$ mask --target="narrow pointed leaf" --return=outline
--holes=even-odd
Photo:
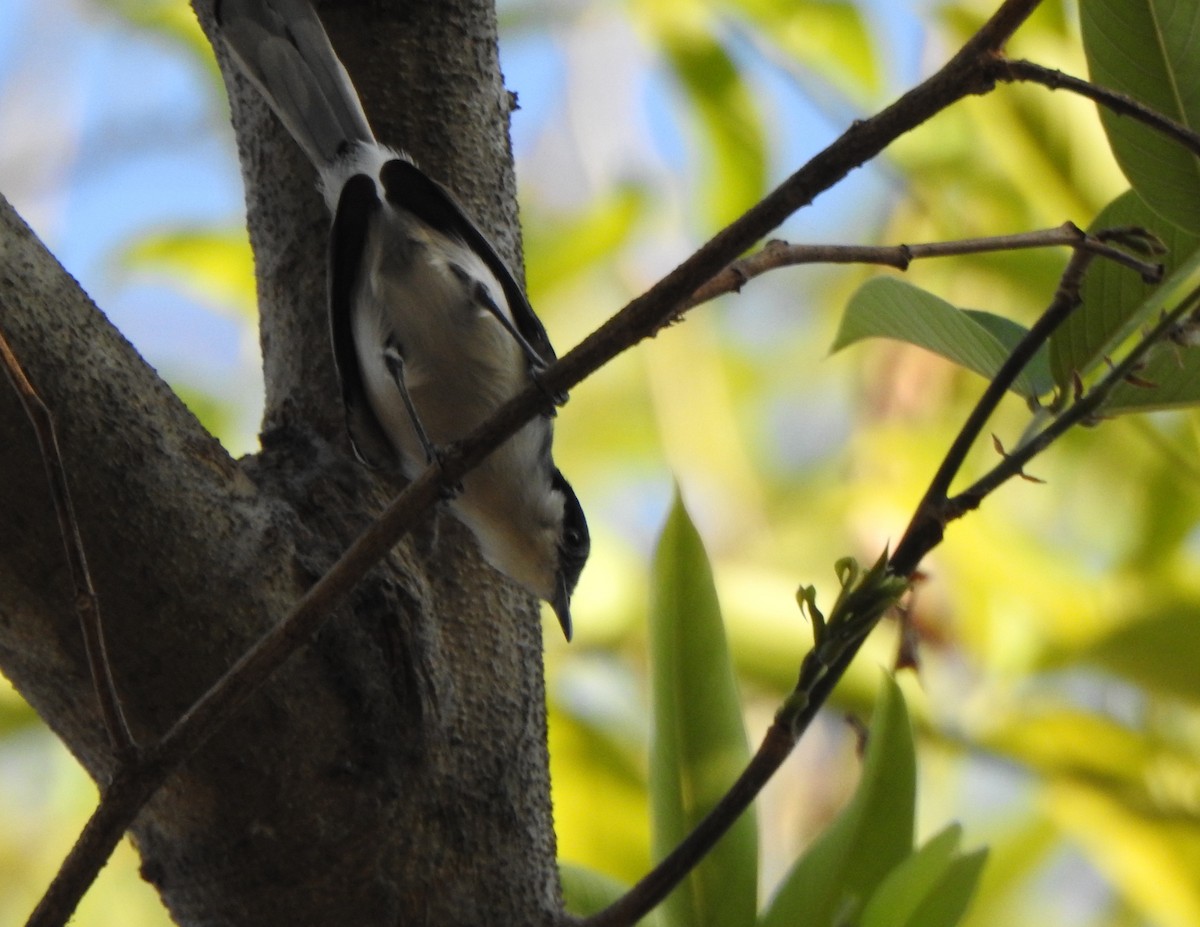
[[[915,753],[912,731],[900,690],[891,677],[886,678],[872,719],[861,781],[855,794],[840,816],[791,869],[760,921],[760,927],[836,927],[848,917],[854,918],[888,873],[912,852],[914,824],[916,780]]]
[[[1124,623],[1080,652],[1064,656],[1064,659],[1100,666],[1135,683],[1149,692],[1188,701],[1194,705],[1200,703],[1200,680],[1196,671],[1200,664],[1200,627],[1194,601],[1183,599],[1172,603],[1156,607],[1138,618]]]
[[[872,895],[863,912],[860,927],[908,927],[915,912],[947,872],[957,852],[961,837],[961,827],[956,824],[949,826],[902,862],[889,873]]]
[[[962,829],[956,823],[938,834],[889,873],[872,897],[863,915],[860,927],[952,927],[959,922],[977,886],[987,851],[982,850],[963,855],[957,852]]]
[[[954,859],[939,882],[914,913],[909,923],[910,927],[955,927],[963,918],[977,889],[988,851],[981,849]]]
[[[702,543],[677,493],[656,552],[651,617],[650,655],[654,702],[654,727],[651,748],[650,785],[655,857],[660,858],[676,846],[712,808],[744,768],[750,756],[737,691],[711,571]],[[757,832],[753,813],[747,811],[662,906],[666,922],[677,927],[749,927],[755,920],[757,901]]]

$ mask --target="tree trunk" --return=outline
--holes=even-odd
[[[548,785],[539,611],[535,601],[484,565],[468,532],[447,515],[432,514],[359,587],[345,606],[151,802],[132,829],[149,878],[179,924],[535,924],[551,922],[559,908]],[[309,166],[249,87],[235,79],[232,106],[243,164],[258,273],[267,403],[260,454],[233,462],[87,299],[7,205],[0,209],[0,324],[54,415],[89,561],[100,595],[114,675],[135,735],[144,743],[158,735],[309,587],[397,488],[353,462],[344,433],[323,304],[326,215]],[[321,10],[381,139],[411,153],[433,176],[451,186],[517,267],[519,239],[507,127],[510,104],[498,71],[494,10],[486,0],[344,2]],[[88,676],[62,548],[33,434],[11,390],[0,391],[0,667],[101,784],[114,770]],[[211,27],[211,3],[196,3],[203,25]]]

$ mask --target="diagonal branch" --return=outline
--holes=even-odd
[[[916,569],[921,559],[940,541],[947,522],[964,514],[957,507],[968,500],[961,496],[953,500],[948,495],[951,484],[1001,399],[1037,352],[1080,305],[1079,291],[1084,273],[1098,255],[1092,251],[1076,250],[1064,271],[1052,302],[1008,356],[968,416],[931,481],[891,559],[892,568],[901,575],[908,575]],[[1145,241],[1145,233],[1137,229],[1117,229],[1097,237],[1120,243],[1127,240],[1136,248]],[[1018,466],[1010,475],[1016,475],[1020,464],[1029,458],[1011,454],[1006,460]]]
[[[1141,230],[1130,230],[1098,236],[1083,236],[1077,230],[1072,242],[1077,246],[1049,308],[1012,353],[977,404],[949,450],[895,553],[859,578],[843,581],[843,596],[830,619],[829,630],[815,634],[814,648],[804,658],[797,686],[777,714],[754,757],[730,789],[680,845],[629,892],[610,907],[583,921],[584,927],[618,927],[636,922],[667,896],[736,821],[786,759],[874,627],[890,606],[898,602],[921,559],[941,541],[947,507],[945,491],[996,405],[1050,334],[1067,319],[1079,302],[1078,287],[1085,269],[1100,253],[1095,249],[1078,247],[1083,239],[1092,238],[1106,252],[1114,249],[1108,243],[1124,233],[1141,242]],[[1142,274],[1153,275],[1151,266],[1135,262]]]
[[[1008,82],[1021,81],[1037,83],[1051,90],[1064,89],[1089,99],[1119,115],[1132,118],[1174,140],[1200,157],[1200,134],[1184,125],[1143,104],[1126,94],[1108,89],[1058,70],[1047,68],[1030,61],[1000,58],[995,61],[995,75],[997,79]]]
[[[1116,387],[1134,376],[1153,348],[1170,340],[1182,321],[1200,307],[1200,286],[1190,292],[1175,308],[1161,318],[1102,379],[1075,400],[1046,427],[1005,455],[1004,460],[973,484],[948,502],[954,512],[964,513],[977,507],[986,496],[1005,482],[1021,474],[1024,465],[1072,427],[1093,420]]]
[[[676,320],[689,295],[791,215],[905,134],[965,96],[989,92],[995,83],[986,66],[1003,44],[1039,4],[1041,0],[1005,0],[995,13],[944,67],[875,116],[855,124],[752,209],[723,230],[642,296],[638,297],[542,374],[540,383],[515,396],[466,439],[447,450],[441,462],[429,467],[395,499],[377,523],[371,526],[280,623],[262,639],[178,721],[159,743],[148,748],[137,766],[123,769],[110,787],[27,924],[43,927],[64,923],[144,803],[185,759],[198,750],[264,681],[305,642],[363,575],[412,527],[418,515],[434,504],[442,487],[451,486],[546,406],[546,395],[567,391],[624,351]],[[661,897],[643,899],[650,909]],[[604,916],[598,923],[625,923]],[[710,845],[693,847],[701,857]]]
[[[93,585],[59,447],[52,414],[28,378],[4,335],[0,331],[0,360],[28,418],[36,433],[75,591],[75,604],[79,617],[85,651],[100,712],[113,750],[119,761],[130,761],[136,756],[137,748],[124,716],[107,656],[98,596]]]

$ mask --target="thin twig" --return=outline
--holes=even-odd
[[[790,754],[886,610],[886,604],[898,600],[904,582],[887,588],[873,607],[862,608],[836,641],[817,641],[804,659],[797,685],[776,716],[751,761],[736,782],[682,843],[621,899],[598,914],[578,922],[579,927],[618,927],[636,922],[664,898],[686,876],[741,815]],[[1165,340],[1178,321],[1200,302],[1200,288],[1157,325],[1132,352],[1084,397],[1029,443],[1007,457],[1002,464],[950,504],[955,511],[976,507],[988,493],[1021,471],[1021,466],[1070,428],[1096,413],[1111,392],[1143,359],[1148,350]],[[910,528],[905,537],[921,538],[922,547],[911,541],[888,560],[886,570],[895,578],[909,577],[921,559],[940,543],[941,535]],[[1045,315],[1059,315],[1058,325],[1065,319],[1059,304],[1068,302],[1088,259],[1080,259],[1081,265],[1065,273],[1054,302]],[[1008,377],[1009,386],[1020,369],[1019,365]],[[913,525],[923,517],[918,509]]]
[[[1023,466],[1072,427],[1091,420],[1099,413],[1114,389],[1136,373],[1150,351],[1167,340],[1177,323],[1200,306],[1200,286],[1186,296],[1177,307],[1164,315],[1112,369],[1042,430],[1005,455],[1000,463],[976,482],[949,501],[949,509],[962,514],[978,506],[983,498],[1013,477],[1021,474]]]
[[[1084,272],[1098,255],[1088,250],[1076,250],[1064,271],[1052,302],[1014,348],[990,382],[956,436],[917,507],[915,515],[893,554],[892,563],[897,572],[906,575],[916,569],[923,556],[939,542],[946,523],[959,515],[948,496],[950,485],[961,468],[971,447],[975,444],[1000,401],[1037,352],[1080,304],[1079,290]],[[1120,240],[1119,233],[1109,232],[1109,240]]]
[[[49,490],[58,520],[74,591],[74,602],[79,618],[86,657],[103,723],[116,758],[122,763],[134,759],[137,748],[124,716],[107,656],[98,596],[93,585],[58,443],[52,414],[28,378],[2,331],[0,331],[0,359],[25,413],[34,429],[47,475]]]
[[[619,901],[598,914],[581,922],[583,927],[618,927],[636,922],[663,899],[695,866],[751,803],[792,750],[885,610],[881,608],[867,612],[831,650],[827,642],[818,642],[804,659],[798,684],[742,775],[685,840]],[[952,446],[918,509],[909,530],[886,566],[895,577],[908,577],[927,553],[941,541],[944,522],[945,491],[996,405],[1028,362],[1053,331],[1064,322],[1078,302],[1078,288],[1084,272],[1093,259],[1114,249],[1105,242],[1115,240],[1111,234],[1095,238],[1097,249],[1078,247],[1063,275],[1052,304],[1010,356],[983,395]],[[923,513],[930,509],[939,511],[938,532],[913,529],[927,520]],[[1080,244],[1079,230],[1062,244]],[[1154,268],[1143,264],[1138,271],[1151,276]]]
[[[1067,222],[1057,227],[1021,233],[938,242],[886,246],[793,244],[778,240],[769,241],[756,253],[734,262],[698,289],[684,304],[681,311],[687,310],[723,295],[739,291],[749,281],[770,271],[784,267],[811,264],[876,264],[906,270],[914,260],[1036,248],[1065,246],[1089,251],[1136,270],[1145,277],[1161,270],[1158,266],[1138,259],[1135,255],[1110,245],[1104,240],[1087,234],[1073,223]]]
[[[906,133],[964,97],[992,89],[984,64],[1042,0],[1005,0],[995,13],[943,68],[875,116],[856,123],[775,190],[541,374],[539,381],[508,401],[464,441],[445,450],[441,463],[430,466],[394,500],[380,520],[370,527],[289,614],[204,695],[127,776],[119,777],[124,786],[103,791],[101,802],[28,923],[28,927],[58,927],[68,917],[146,800],[173,770],[204,743],[266,678],[305,642],[357,582],[438,498],[442,487],[450,487],[535,415],[544,412],[547,394],[564,393],[639,341],[650,337],[678,316],[680,307],[697,288],[795,212]]]
[[[855,566],[852,579],[843,577],[843,593],[831,614],[829,623],[821,632],[814,631],[815,644],[803,659],[796,687],[780,707],[758,749],[737,780],[680,844],[619,900],[594,916],[578,921],[579,927],[619,927],[636,923],[665,898],[687,876],[750,805],[794,749],[874,625],[908,585],[907,581],[888,576],[886,563],[881,559],[861,583],[857,583],[859,572]]]
[[[1125,94],[1105,88],[1080,78],[1024,60],[998,58],[995,62],[995,77],[1005,82],[1022,81],[1037,83],[1052,90],[1064,89],[1085,97],[1119,115],[1130,117],[1174,140],[1190,150],[1194,155],[1200,156],[1200,134]]]

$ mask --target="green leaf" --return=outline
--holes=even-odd
[[[880,884],[863,910],[860,927],[906,927],[911,921],[912,915],[945,874],[954,858],[961,839],[961,825],[952,824],[894,868]]]
[[[210,42],[201,29],[194,12],[189,5],[179,3],[175,0],[97,0],[100,4],[107,7],[136,26],[179,43],[205,65],[215,82],[220,82],[220,76]]]
[[[1003,347],[1006,357],[1013,351],[1028,332],[1027,328],[1005,317],[981,310],[964,309],[961,311],[996,339]],[[1050,370],[1049,351],[1043,348],[1036,353],[1023,372],[1021,381],[1031,384],[1029,388],[1035,391],[1034,394],[1017,392],[1028,397],[1048,392],[1052,387],[1053,380]]]
[[[851,297],[831,350],[836,351],[860,340],[873,337],[887,337],[922,347],[990,379],[998,370],[1025,330],[1018,324],[988,313],[961,310],[941,299],[908,283],[888,277],[870,279]],[[1051,389],[1048,355],[1042,350],[1014,382],[1013,391],[1026,398],[1033,398]]]
[[[1168,251],[1159,258],[1164,266],[1164,281],[1160,284],[1145,284],[1135,271],[1102,258],[1094,261],[1086,273],[1081,290],[1082,304],[1051,339],[1050,360],[1055,382],[1061,387],[1070,387],[1075,372],[1086,374],[1141,324],[1156,314],[1170,294],[1175,292],[1200,270],[1200,238],[1165,222],[1153,213],[1136,192],[1130,190],[1120,195],[1101,211],[1089,227],[1089,232],[1126,227],[1146,228],[1159,238]]]
[[[961,857],[957,852],[961,834],[961,827],[955,823],[933,838],[889,873],[872,896],[863,913],[860,927],[953,927],[961,918],[978,882],[986,852],[981,850]]]
[[[876,52],[872,35],[859,4],[839,0],[722,0],[719,4],[725,14],[735,17],[747,17],[755,21],[751,35],[760,32],[799,65],[794,72],[815,71],[831,82],[861,98],[877,93],[880,88],[880,57]]]
[[[914,913],[909,923],[913,927],[953,927],[962,919],[976,891],[987,855],[987,850],[981,849],[953,860],[936,887],[931,891]]]
[[[126,249],[119,259],[126,270],[162,277],[199,298],[226,307],[232,306],[248,319],[253,317],[256,305],[256,286],[252,256],[245,230],[179,229],[145,237]]]
[[[677,493],[656,551],[650,623],[650,649],[654,726],[651,748],[650,786],[655,855],[659,859],[675,847],[715,805],[748,763],[749,753],[738,694],[710,566],[700,539]],[[757,829],[752,812],[743,815],[701,863],[664,902],[664,916],[674,927],[746,927],[754,923],[757,904]]]
[[[1077,655],[1081,662],[1097,664],[1134,682],[1152,692],[1200,703],[1200,626],[1195,602],[1186,599],[1176,603],[1165,605],[1142,617],[1125,623]]]
[[[628,238],[645,212],[647,197],[643,189],[630,185],[626,185],[591,202],[577,214],[565,219],[534,215],[528,224],[525,238],[528,263],[526,277],[529,294],[534,303],[550,289],[573,278],[585,270],[611,256]]]
[[[1158,346],[1148,365],[1136,374],[1142,384],[1123,383],[1116,387],[1110,397],[1101,408],[1101,414],[1108,416],[1194,406],[1200,403],[1200,347],[1177,348],[1169,343]]]
[[[736,63],[724,45],[718,21],[699,0],[639,0],[630,8],[641,23],[650,29],[690,107],[690,111],[703,144],[705,178],[698,184],[706,193],[702,200],[704,222],[719,227],[728,224],[761,198],[766,189],[767,159],[764,122],[756,96],[744,81]]]
[[[1178,0],[1080,0],[1082,36],[1093,82],[1126,94],[1154,110],[1194,130],[1200,129],[1200,58],[1197,52],[1197,37],[1200,33],[1200,5]],[[1178,144],[1129,117],[1118,117],[1101,107],[1101,119],[1118,162],[1133,186],[1157,214],[1185,229],[1200,234],[1200,160]]]
[[[759,923],[761,927],[833,927],[859,911],[887,874],[912,852],[916,785],[915,751],[912,731],[901,692],[892,678],[886,676],[870,729],[861,782],[845,810],[789,872]]]
[[[565,908],[568,913],[580,917],[587,917],[597,913],[615,902],[627,892],[628,886],[616,879],[588,867],[559,861],[559,870]],[[659,919],[656,912],[652,912],[641,924],[653,927]]]
[[[1080,778],[1061,778],[1044,785],[1046,795],[1041,804],[1047,816],[1058,826],[1068,840],[1083,853],[1135,915],[1134,922],[1165,927],[1193,927],[1200,922],[1200,832],[1191,808],[1188,813],[1165,814],[1145,803],[1133,804]]]

